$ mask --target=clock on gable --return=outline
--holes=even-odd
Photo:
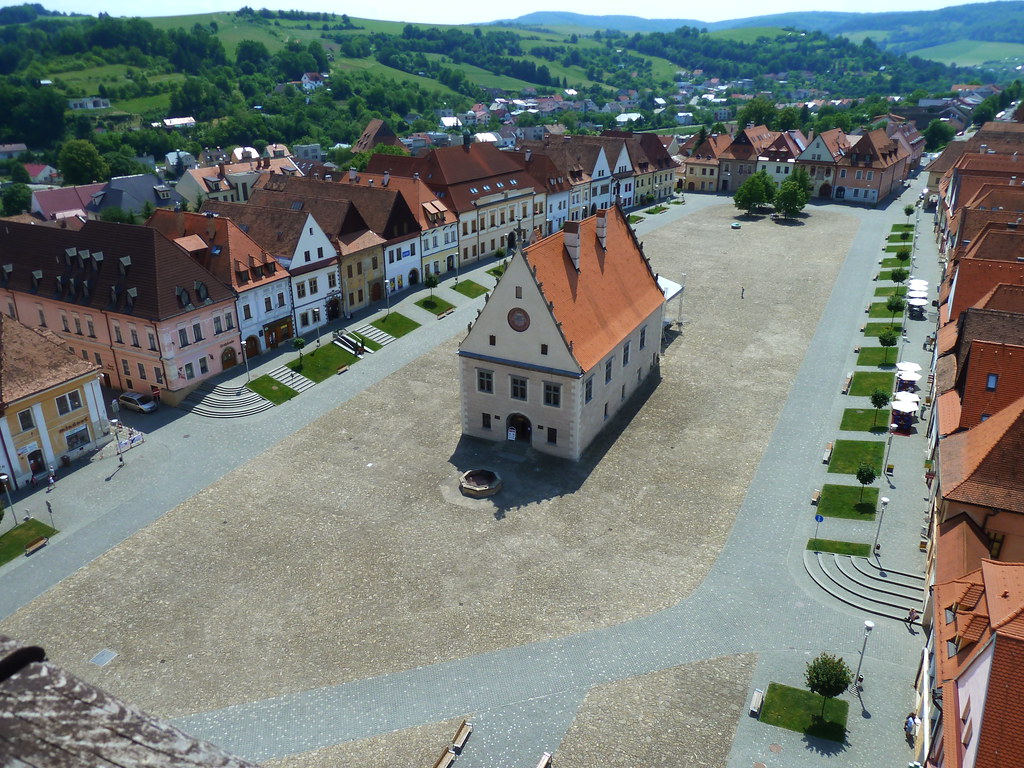
[[[526,310],[518,307],[514,307],[508,312],[507,319],[509,325],[514,331],[521,332],[527,330],[530,324],[530,317]]]

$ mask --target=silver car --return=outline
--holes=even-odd
[[[157,410],[158,404],[150,394],[131,391],[121,394],[118,398],[118,402],[121,407],[141,413],[148,413]]]

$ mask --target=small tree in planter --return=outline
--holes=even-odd
[[[906,303],[904,299],[897,295],[892,295],[887,299],[886,306],[887,310],[891,312],[891,320],[893,320],[896,313],[902,313],[906,307]]]
[[[905,282],[909,276],[909,271],[905,268],[901,267],[891,271],[890,278],[892,281],[898,284]]]
[[[893,329],[889,328],[880,333],[878,339],[881,346],[888,349],[888,348],[895,347],[899,340],[899,336]],[[888,364],[888,350],[883,359],[883,365]]]
[[[301,369],[302,363],[302,351],[306,344],[305,340],[302,336],[297,336],[292,339],[292,344],[293,348],[297,350],[299,354],[299,364]]]
[[[909,221],[911,217],[915,211],[915,206],[910,204],[904,206],[903,212],[907,218],[907,223],[909,226]]]
[[[805,681],[811,691],[823,697],[822,716],[828,699],[838,696],[844,692],[850,685],[853,679],[852,671],[842,658],[828,653],[823,653],[806,664]]]
[[[888,392],[877,388],[870,396],[870,398],[872,405],[875,410],[875,417],[873,421],[873,427],[877,422],[877,417],[879,410],[887,406],[890,402],[890,396]]]
[[[437,275],[433,273],[428,273],[424,278],[423,284],[430,290],[430,295],[432,299],[433,293],[433,289],[437,287],[439,283]]]
[[[875,468],[866,463],[862,463],[858,468],[856,473],[856,477],[861,486],[860,501],[863,501],[863,493],[865,486],[874,482],[877,478],[877,472]]]
[[[909,259],[911,255],[911,250],[904,248],[900,248],[895,254],[896,258],[900,260],[901,263],[905,263]]]

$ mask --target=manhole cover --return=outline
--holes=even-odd
[[[776,754],[781,753],[782,749],[783,749],[781,745],[776,743],[774,743],[769,746],[769,749],[771,752]]]
[[[105,666],[119,654],[106,648],[95,655],[89,662],[93,664],[101,667]]]

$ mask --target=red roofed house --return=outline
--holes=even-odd
[[[858,137],[849,137],[851,144],[847,153],[837,161],[838,171],[833,199],[856,202],[873,203],[884,200],[907,175],[910,153],[906,145],[888,137],[884,129],[876,129]]]
[[[664,301],[658,282],[623,213],[615,206],[582,221],[567,221],[563,230],[517,251],[459,349],[463,435],[498,441],[513,440],[555,456],[578,460],[611,418],[657,367]]]
[[[31,183],[38,184],[59,185],[61,182],[61,174],[57,169],[49,165],[32,163],[26,163],[24,166],[29,175]]]

